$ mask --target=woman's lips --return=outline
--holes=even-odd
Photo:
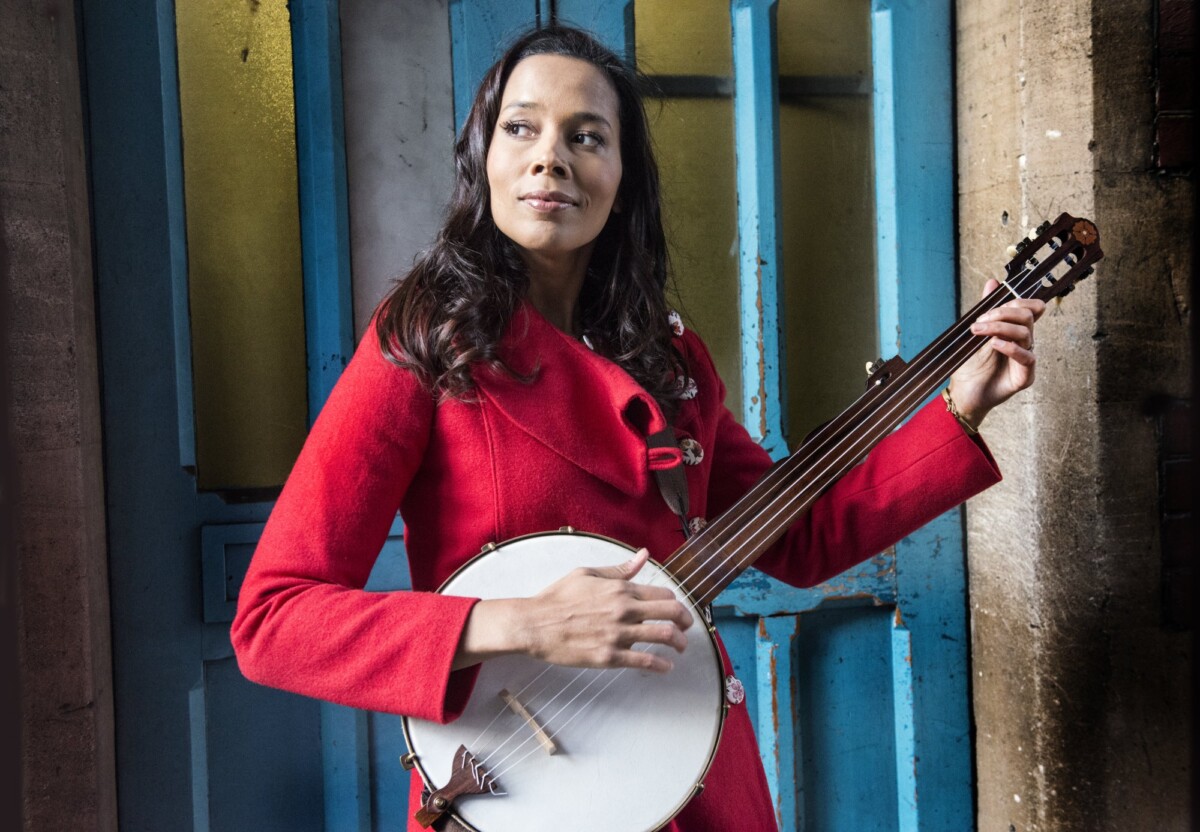
[[[576,203],[568,196],[560,192],[535,191],[521,195],[520,200],[535,211],[550,213],[564,210],[575,207]]]

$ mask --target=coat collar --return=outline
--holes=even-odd
[[[473,373],[480,395],[531,437],[587,472],[630,495],[644,494],[651,478],[646,437],[668,426],[654,398],[620,367],[558,330],[526,301],[518,309],[499,347],[500,356],[517,373],[534,376],[532,382],[524,382],[487,368],[476,368]],[[640,413],[645,424],[638,425]]]

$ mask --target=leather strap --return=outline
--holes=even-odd
[[[669,467],[651,465],[661,494],[668,507],[679,519],[685,540],[692,535],[688,525],[689,497],[681,451],[674,456],[679,462]],[[669,426],[663,430],[650,435],[647,439],[648,449],[673,449],[678,452],[678,448],[673,427]]]

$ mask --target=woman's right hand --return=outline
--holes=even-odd
[[[483,600],[475,605],[466,623],[455,658],[455,669],[501,655],[520,653],[554,664],[581,667],[604,668],[626,667],[667,673],[673,666],[669,659],[644,650],[634,650],[634,644],[667,644],[681,653],[687,645],[685,630],[692,625],[692,615],[669,588],[632,582],[649,558],[648,550],[642,548],[629,560],[615,567],[577,568],[533,597],[522,599]]]

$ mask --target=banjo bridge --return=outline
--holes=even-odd
[[[553,740],[535,718],[519,700],[506,689],[501,689],[498,695],[515,714],[522,719],[527,726],[532,730],[536,738],[548,755],[555,755],[559,748]]]
[[[415,819],[424,828],[428,828],[449,809],[454,800],[463,795],[488,794],[499,796],[506,794],[492,775],[480,765],[476,758],[464,745],[460,745],[454,759],[454,770],[448,783],[430,794],[424,805],[415,813]]]

